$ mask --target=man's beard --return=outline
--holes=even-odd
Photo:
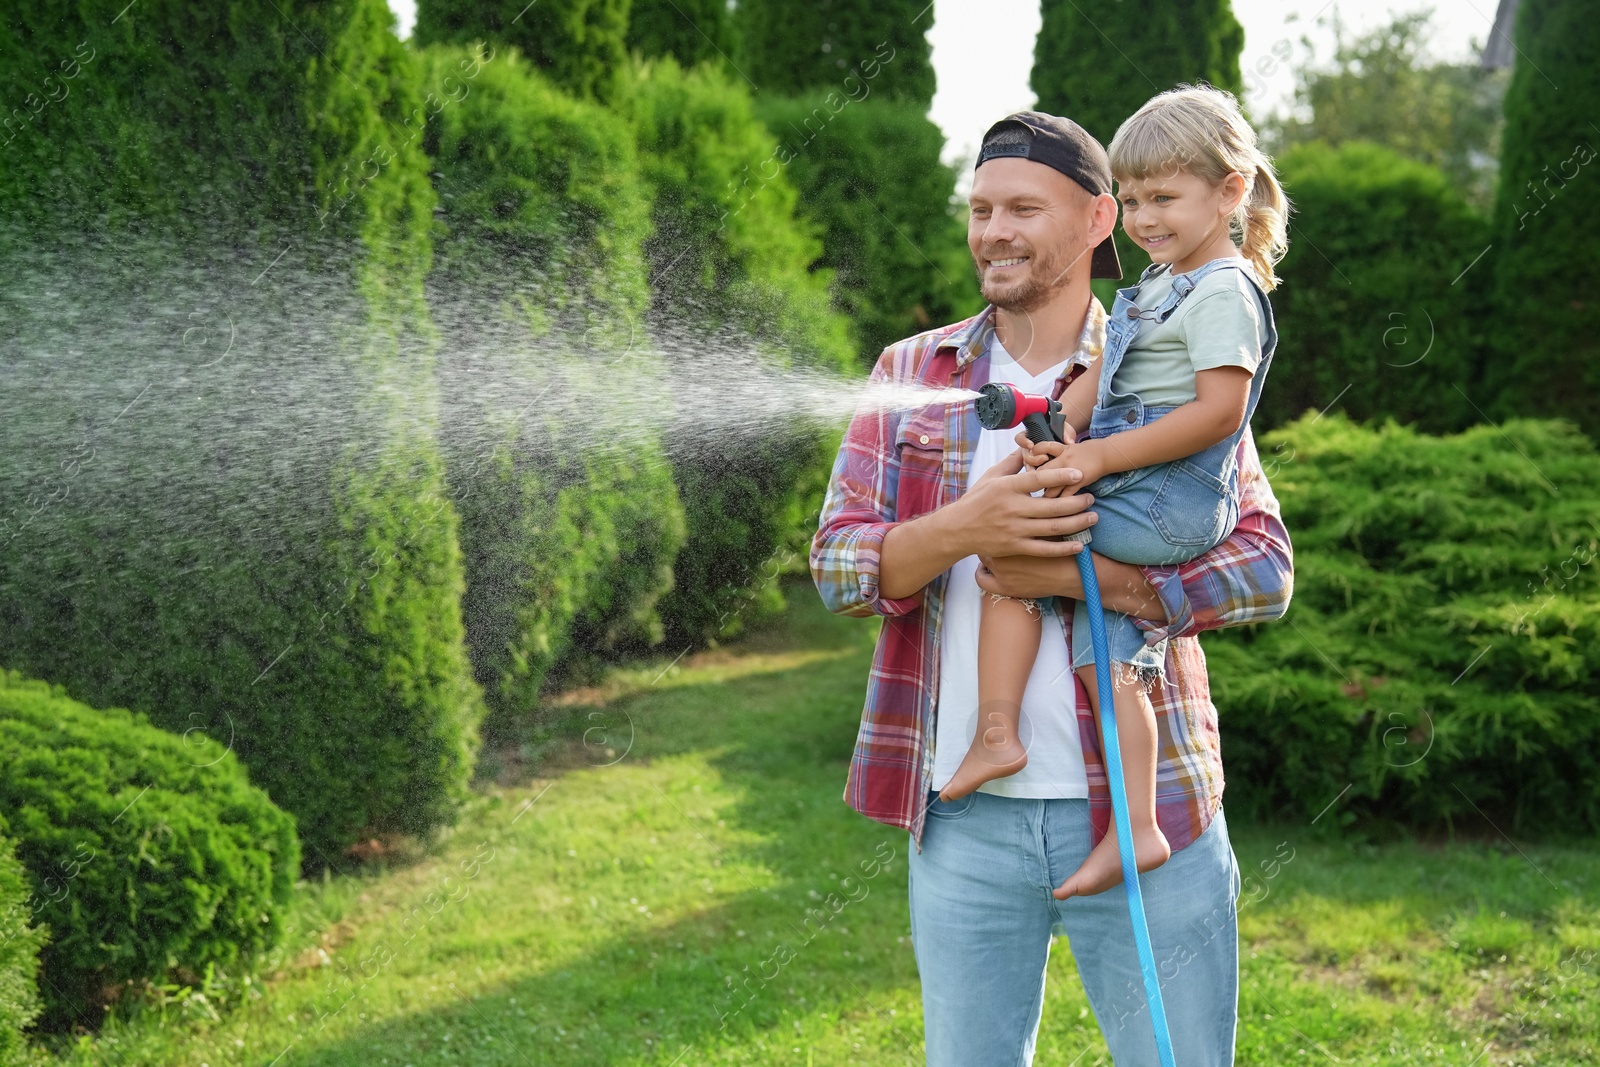
[[[981,294],[986,301],[1003,310],[1015,312],[1030,312],[1044,306],[1071,282],[1073,269],[1084,253],[1067,262],[1062,247],[1058,245],[1054,254],[1042,259],[1034,253],[1030,260],[1027,280],[1019,285],[990,286],[987,280],[987,271],[978,267]],[[1007,253],[983,257],[989,259],[1009,258]]]

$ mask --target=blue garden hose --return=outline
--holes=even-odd
[[[1176,1067],[1143,904],[1132,838],[1129,808],[1114,707],[1111,670],[1103,606],[1091,554],[1086,547],[1077,556],[1096,660],[1096,673],[1100,698],[1100,721],[1124,883],[1126,889],[1132,928],[1150,1009],[1156,1045],[1162,1067]]]
[[[1085,547],[1077,556],[1096,661],[1100,707],[1099,712],[1124,883],[1127,893],[1132,928],[1150,1009],[1156,1045],[1162,1067],[1176,1067],[1146,919],[1133,846],[1129,809],[1115,714],[1110,660],[1103,606],[1091,555],[1087,548],[1092,534],[1087,530],[1060,538],[1081,542]],[[980,425],[989,430],[1022,426],[1029,440],[1036,444],[1048,441],[1064,443],[1065,417],[1059,398],[1026,394],[1009,384],[989,383],[981,387],[973,408]]]

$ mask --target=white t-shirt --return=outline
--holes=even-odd
[[[1062,620],[1053,614],[1044,616],[1041,643],[1025,690],[1020,734],[1030,756],[1027,766],[1015,775],[991,781],[979,788],[982,792],[1018,798],[1085,798],[1089,795],[1075,703],[1076,691]],[[982,590],[976,585],[977,556],[969,556],[951,567],[941,625],[940,669],[932,788],[941,790],[953,776],[975,736],[978,703],[977,664]],[[991,381],[1011,384],[1028,393],[1049,395],[1066,360],[1036,376],[1027,374],[995,339],[990,348]],[[967,487],[1016,449],[1016,429],[996,430],[981,430],[968,475]]]

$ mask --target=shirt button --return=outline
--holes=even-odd
[[[920,444],[925,445],[929,444],[930,440],[928,435],[925,434],[920,436],[919,440]]]

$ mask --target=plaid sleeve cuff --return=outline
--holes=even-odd
[[[1177,566],[1149,566],[1140,568],[1155,591],[1167,613],[1166,624],[1136,617],[1135,623],[1144,633],[1146,644],[1151,645],[1168,638],[1188,636],[1197,631],[1193,605],[1184,589],[1179,570]]]
[[[906,615],[922,604],[922,590],[903,598],[894,599],[881,597],[879,589],[882,544],[887,534],[898,523],[888,523],[864,528],[860,534],[855,547],[857,581],[862,601],[874,614],[894,616]]]

